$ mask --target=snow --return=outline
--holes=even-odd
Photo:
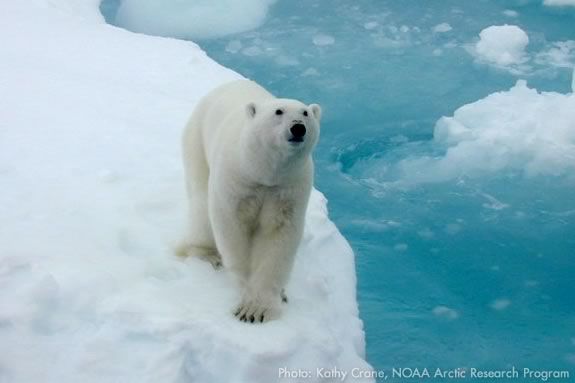
[[[491,26],[482,30],[479,35],[480,39],[475,46],[475,51],[479,58],[491,63],[503,66],[525,62],[525,49],[529,43],[529,39],[527,35],[522,29],[517,26],[511,25],[503,25],[501,26]]]
[[[436,123],[434,131],[434,144],[445,148],[445,154],[437,157],[425,156],[413,156],[400,161],[398,165],[403,180],[410,183],[427,182],[441,182],[456,178],[462,175],[475,176],[494,174],[503,171],[517,171],[528,177],[542,175],[575,176],[575,93],[562,94],[555,92],[539,92],[528,87],[525,81],[521,80],[508,91],[494,93],[481,100],[462,106],[450,117],[443,117]]]
[[[575,6],[575,0],[544,0],[543,3],[547,6]]]
[[[219,37],[242,32],[256,28],[265,20],[269,8],[276,0],[245,0],[240,2],[233,0],[222,0],[215,2],[208,0],[185,1],[177,0],[123,0],[117,14],[117,22],[129,30],[153,35],[192,39],[201,39]]]
[[[356,301],[353,251],[327,216],[326,199],[316,190],[312,195],[302,244],[287,293],[290,299],[281,319],[257,327],[239,322],[230,313],[239,297],[227,275],[198,260],[180,261],[173,256],[173,250],[184,231],[186,206],[179,149],[180,133],[196,101],[211,88],[240,76],[212,61],[193,43],[131,33],[105,24],[98,10],[98,1],[40,0],[32,2],[0,2],[0,218],[0,382],[276,382],[279,368],[331,368],[371,370],[364,358],[364,336]]]

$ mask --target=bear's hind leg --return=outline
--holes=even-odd
[[[223,266],[222,259],[220,255],[215,247],[204,247],[196,246],[189,243],[185,243],[177,249],[177,255],[183,258],[192,257],[196,257],[202,260],[210,263],[216,270],[221,268]]]
[[[189,227],[184,244],[179,247],[177,254],[183,257],[197,257],[210,263],[216,270],[222,266],[222,260],[216,246],[208,213],[208,186],[209,170],[202,145],[200,126],[195,122],[196,118],[192,117],[185,131],[183,139],[183,151],[189,207]]]

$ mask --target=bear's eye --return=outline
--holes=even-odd
[[[308,116],[308,112],[306,110],[305,112],[304,110],[303,115],[307,117]]]
[[[275,112],[276,115],[282,115],[283,113],[284,112],[280,109],[277,109]]]

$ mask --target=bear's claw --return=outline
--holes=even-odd
[[[201,259],[210,263],[215,270],[220,270],[223,266],[223,265],[221,257],[217,252],[212,252],[214,253],[208,253],[200,255],[200,259]]]
[[[235,310],[234,315],[239,320],[243,322],[256,323],[261,323],[265,322],[271,318],[270,314],[272,310],[269,310],[268,308],[254,302],[249,302],[247,303],[243,303]]]

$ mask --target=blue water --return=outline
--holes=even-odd
[[[575,381],[575,198],[573,181],[559,177],[528,178],[507,171],[484,177],[463,177],[440,183],[416,185],[408,189],[390,186],[395,179],[380,168],[393,165],[407,156],[436,150],[431,143],[434,124],[442,116],[451,116],[456,108],[498,91],[507,90],[521,77],[540,90],[569,92],[571,84],[571,69],[542,65],[521,76],[476,62],[465,48],[487,25],[516,24],[529,33],[528,53],[539,51],[553,41],[575,40],[575,9],[553,9],[541,6],[541,1],[381,0],[317,0],[297,1],[279,0],[271,9],[267,22],[256,30],[218,39],[198,42],[215,60],[264,85],[277,95],[320,103],[324,111],[321,142],[316,152],[316,187],[328,197],[330,215],[355,250],[360,312],[365,325],[368,361],[377,369],[396,367],[457,367],[502,368],[509,367],[570,369]],[[112,24],[117,0],[103,1],[102,12]],[[311,40],[319,34],[333,36],[333,44],[316,46]],[[454,29],[446,33],[431,33],[432,27],[446,21]],[[458,314],[433,315],[436,307],[447,306]],[[488,208],[492,197],[509,206],[503,209]],[[504,14],[505,9],[518,12],[516,17]]]

